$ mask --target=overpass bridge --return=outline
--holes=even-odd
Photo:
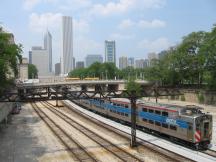
[[[126,98],[130,99],[131,105],[131,145],[132,147],[136,146],[136,102],[137,98],[142,97],[156,97],[156,102],[158,96],[180,95],[178,89],[169,88],[160,86],[156,83],[144,81],[135,81],[141,85],[141,92],[138,97],[136,93],[125,90],[124,86],[121,87],[120,85],[125,85],[128,81],[120,80],[106,80],[86,81],[81,80],[79,81],[63,82],[41,83],[27,83],[29,84],[22,83],[16,84],[15,89],[6,92],[1,96],[0,101],[3,102],[19,101],[20,102],[36,101],[51,100],[56,100],[56,106],[58,106],[58,100],[63,100],[67,99],[72,100],[79,99],[104,98],[108,99],[113,98]]]
[[[18,102],[16,101],[22,102],[32,101],[55,100],[63,100],[67,99],[71,100],[83,98],[89,99],[90,98],[120,98],[130,96],[126,90],[125,87],[127,81],[125,80],[79,80],[77,81],[72,81],[68,82],[64,81],[59,82],[41,83],[17,83],[15,87],[11,90],[7,90],[0,98],[0,102]],[[163,87],[154,82],[149,82],[144,80],[140,80],[135,82],[141,85],[141,93],[139,97],[153,97],[164,96],[181,95],[178,89]]]

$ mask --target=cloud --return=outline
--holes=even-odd
[[[80,34],[84,34],[89,33],[90,29],[90,26],[88,22],[84,20],[78,20],[74,19],[73,21],[74,27],[74,31],[76,31],[76,33]]]
[[[141,20],[137,22],[133,21],[129,19],[125,19],[127,20],[123,20],[118,26],[119,29],[126,29],[132,27],[147,28],[161,28],[166,26],[166,22],[161,20],[155,19],[151,21]]]
[[[55,30],[59,28],[60,27],[62,14],[60,13],[45,13],[40,15],[36,13],[32,13],[29,18],[29,27],[31,31],[38,32],[44,32],[47,28],[53,30]]]
[[[34,7],[40,3],[41,3],[42,0],[24,0],[23,4],[23,8],[27,10],[30,10]]]
[[[166,1],[167,0],[120,0],[117,2],[109,2],[105,4],[94,4],[90,10],[90,14],[96,15],[109,16],[107,15],[120,14],[125,13],[130,11],[133,10],[139,9],[140,10],[152,8],[160,8],[164,6]]]
[[[74,11],[84,8],[90,7],[92,4],[91,0],[66,0],[66,2],[65,0],[63,4],[62,1],[59,5],[59,9],[64,10],[62,11],[74,10]]]
[[[155,40],[149,40],[145,39],[139,42],[137,46],[139,47],[137,48],[140,48],[148,50],[148,52],[161,52],[159,51],[164,50],[170,47],[171,45],[172,47],[172,45],[167,38],[166,38],[163,37],[159,38]]]
[[[34,8],[36,6],[42,3],[46,3],[53,4],[58,2],[60,0],[24,0],[23,3],[23,8],[26,10],[30,10]]]
[[[166,22],[156,19],[155,19],[151,21],[140,20],[137,24],[138,27],[145,28],[161,28],[166,26]]]
[[[118,26],[119,29],[122,29],[129,28],[135,25],[135,21],[134,23],[133,21],[129,19],[126,19],[122,21]]]
[[[61,13],[46,13],[42,14],[32,13],[29,18],[29,27],[31,31],[36,32],[42,33],[48,29],[52,31],[56,31],[60,32],[62,22],[62,18],[63,14]],[[89,33],[90,29],[90,26],[88,22],[82,19],[73,19],[73,29],[75,34],[77,35],[81,35]]]
[[[80,36],[74,39],[74,50],[75,56],[77,60],[83,60],[86,55],[89,54],[103,54],[104,49],[104,45],[103,42],[101,42],[99,43],[94,40],[88,38],[86,37]]]
[[[116,33],[114,33],[110,35],[110,39],[119,40],[129,40],[134,38],[136,36],[134,35],[128,35]]]

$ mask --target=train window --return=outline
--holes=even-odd
[[[170,129],[173,130],[177,130],[177,127],[173,125],[170,125]]]
[[[149,110],[148,109],[149,113],[154,113],[154,110],[150,109]]]
[[[127,113],[124,115],[128,117],[129,116]]]
[[[147,112],[147,108],[142,108],[142,111]]]
[[[162,116],[168,116],[168,112],[162,112]]]
[[[145,118],[143,118],[141,119],[145,122],[149,121]]]
[[[124,113],[121,113],[122,116],[124,116]]]
[[[154,124],[154,121],[153,120],[149,120],[150,125],[151,124]]]
[[[128,108],[128,105],[125,105],[125,108]]]
[[[155,114],[160,115],[161,115],[161,111],[155,110]]]
[[[156,121],[155,120],[155,125],[160,126],[161,126],[161,123]]]
[[[167,128],[168,128],[168,124],[162,123],[162,127]]]

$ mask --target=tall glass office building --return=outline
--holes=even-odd
[[[115,41],[110,41],[106,40],[105,43],[105,62],[111,62],[115,63],[116,66],[116,52]]]

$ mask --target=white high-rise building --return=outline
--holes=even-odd
[[[121,69],[121,70],[127,67],[128,65],[128,61],[127,57],[122,56],[122,57],[119,58],[119,69]]]
[[[38,76],[48,76],[50,74],[49,71],[49,64],[48,64],[49,62],[47,50],[46,50],[41,47],[36,46],[32,47],[32,64],[33,64],[37,67],[38,71]]]
[[[37,67],[38,71],[38,76],[48,76],[52,75],[52,37],[48,30],[47,31],[44,37],[44,47],[38,46],[34,46],[32,47],[32,51],[29,52],[29,59],[30,59],[32,64],[33,64]]]
[[[66,74],[73,70],[73,30],[72,21],[72,17],[67,16],[63,16],[62,19],[62,40],[63,42],[62,47],[62,51],[61,68],[61,72],[62,74]]]
[[[44,49],[47,51],[48,55],[48,59],[49,71],[51,74],[52,70],[52,37],[49,31],[47,29],[47,31],[44,37]]]

